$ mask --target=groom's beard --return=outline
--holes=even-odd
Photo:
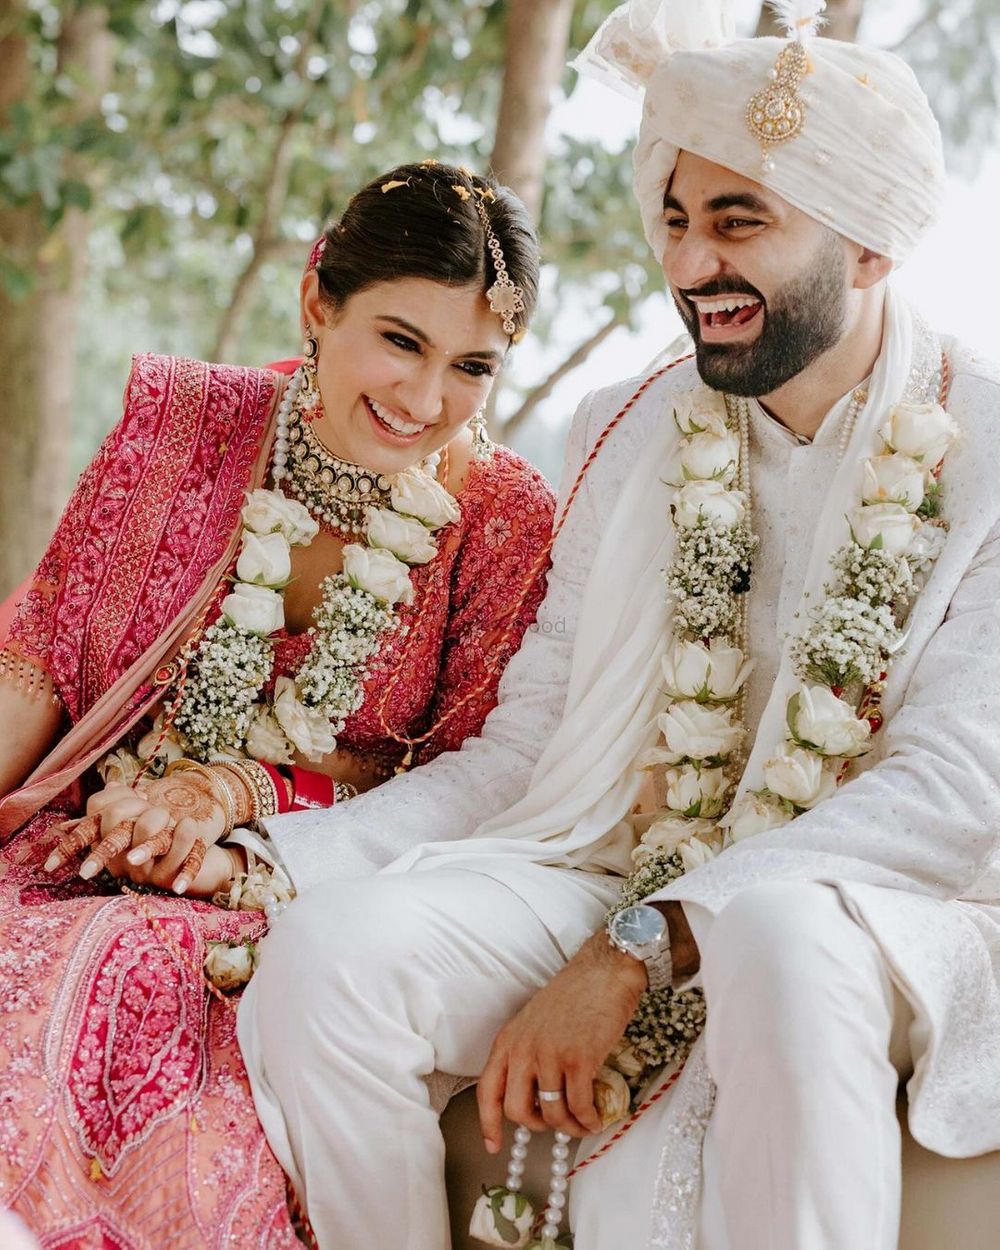
[[[846,319],[846,259],[838,236],[828,231],[808,269],[780,287],[769,302],[740,276],[716,279],[689,293],[701,296],[748,295],[764,302],[764,327],[756,340],[746,345],[706,343],[701,341],[699,320],[690,303],[675,296],[675,304],[695,343],[697,368],[704,383],[717,391],[748,397],[768,395],[793,378],[841,339]]]

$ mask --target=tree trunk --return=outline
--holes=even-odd
[[[67,470],[71,437],[79,309],[86,269],[89,220],[83,209],[69,208],[54,230],[47,233],[37,204],[0,208],[0,241],[15,265],[33,275],[32,288],[19,299],[0,288],[0,369],[5,377],[17,380],[10,394],[14,398],[0,419],[0,533],[8,540],[0,545],[0,594],[7,594],[35,564],[55,524],[68,492]],[[57,47],[57,73],[68,75],[78,84],[78,94],[66,119],[71,124],[95,113],[110,84],[113,44],[107,28],[107,11],[101,4],[82,3],[66,12]],[[15,102],[31,103],[34,89],[26,39],[20,32],[16,6],[5,6],[8,15],[0,45],[0,116]]]
[[[847,41],[852,41],[856,38],[864,7],[864,0],[827,0],[826,21],[820,32],[826,37]],[[780,36],[785,33],[776,24],[770,7],[765,3],[762,7],[756,31],[757,36],[776,35]]]
[[[510,0],[509,7],[504,77],[491,164],[498,179],[512,188],[524,202],[532,216],[537,218],[540,210],[546,157],[545,132],[554,90],[560,81],[566,57],[573,0]]]

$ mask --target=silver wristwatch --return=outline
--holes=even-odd
[[[672,987],[673,967],[666,918],[660,910],[647,904],[639,904],[613,914],[608,923],[609,942],[617,949],[643,962],[646,967],[650,991],[660,991]]]

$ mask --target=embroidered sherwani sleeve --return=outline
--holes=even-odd
[[[537,628],[530,630],[500,680],[498,706],[486,719],[480,736],[466,739],[461,747],[344,804],[342,808],[269,819],[266,828],[299,892],[330,878],[363,876],[374,872],[422,842],[460,839],[469,835],[480,823],[515,803],[526,790],[535,763],[562,716],[571,661],[579,600],[596,548],[599,533],[586,481],[555,544],[546,595],[538,611]],[[575,419],[567,450],[562,496],[571,488],[587,451],[590,402],[585,400]]]
[[[995,863],[1000,850],[1000,527],[995,524],[961,580],[944,619],[930,639],[914,669],[904,703],[885,726],[882,759],[821,804],[784,827],[748,839],[657,893],[655,898],[691,901],[717,912],[736,892],[758,883],[780,880],[856,881],[916,892],[943,900],[965,897]]]

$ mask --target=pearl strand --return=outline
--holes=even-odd
[[[550,1172],[549,1190],[540,1233],[540,1240],[555,1242],[567,1201],[569,1164],[568,1160],[570,1135],[558,1130],[554,1134]],[[511,1148],[506,1177],[506,1188],[513,1193],[519,1192],[522,1186],[528,1148],[532,1135],[530,1130],[523,1126],[518,1126],[514,1133],[514,1143]]]

